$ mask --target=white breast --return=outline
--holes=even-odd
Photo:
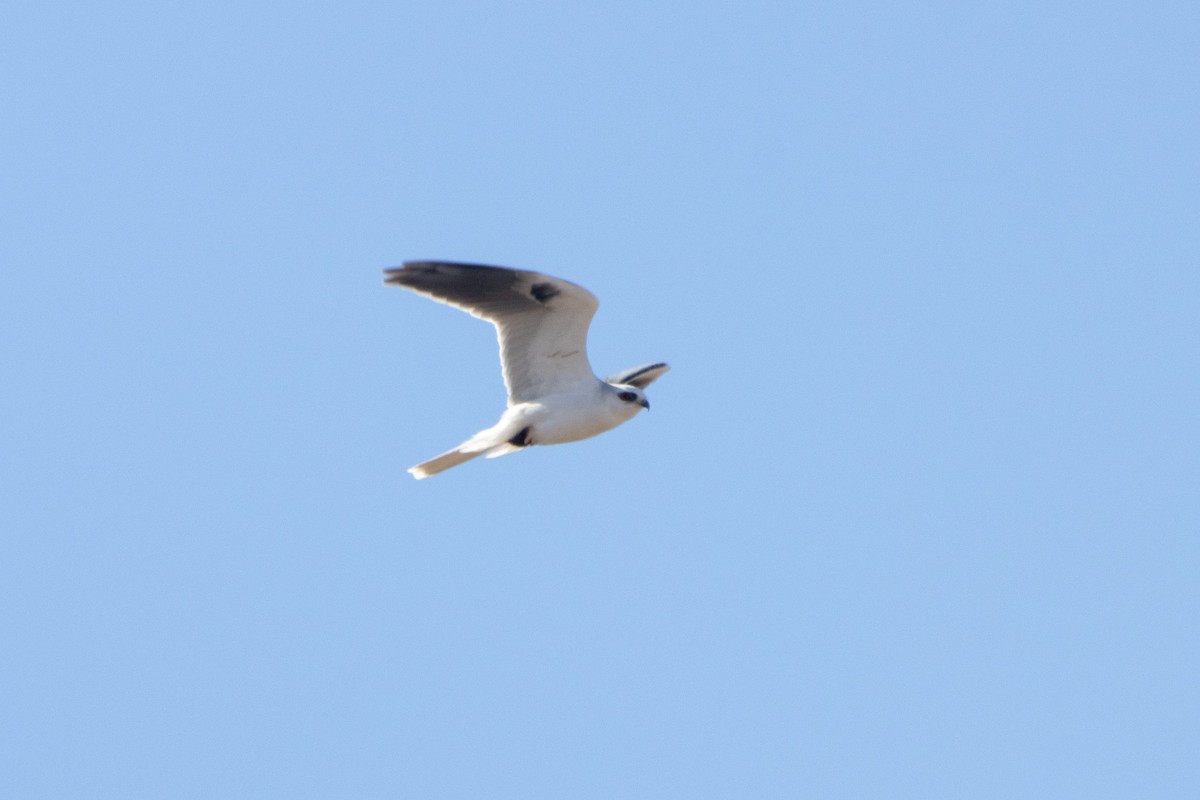
[[[526,417],[532,427],[533,444],[555,444],[576,441],[592,437],[616,427],[634,417],[640,408],[637,404],[623,402],[612,393],[602,390],[598,381],[596,389],[589,392],[554,395],[541,399],[535,403],[521,404],[532,407]]]

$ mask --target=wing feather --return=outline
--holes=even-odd
[[[625,385],[630,385],[641,389],[645,388],[670,369],[669,364],[659,362],[626,370],[607,377],[605,381],[612,384]]]
[[[586,354],[587,331],[599,301],[584,288],[564,280],[535,272],[452,262],[416,261],[385,271],[385,282],[406,288],[491,322],[497,329],[503,373],[511,405],[566,391],[587,381],[596,381]]]

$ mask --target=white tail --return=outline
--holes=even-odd
[[[413,467],[408,470],[417,480],[434,475],[484,454],[487,451],[464,452],[460,449],[463,445],[459,447]]]
[[[454,449],[413,467],[408,470],[416,479],[422,479],[439,473],[479,456],[495,458],[523,448],[508,441],[518,434],[517,424],[503,419],[497,425],[478,433]]]

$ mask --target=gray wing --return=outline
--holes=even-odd
[[[596,382],[587,358],[586,340],[589,324],[598,306],[598,300],[585,289],[569,282],[539,273],[498,267],[447,262],[405,262],[403,267],[385,270],[385,282],[403,287],[463,310],[477,317],[490,321],[497,329],[503,373],[509,396],[509,405],[536,399],[573,388],[584,382]]]
[[[607,377],[605,381],[612,384],[629,385],[642,389],[649,385],[670,369],[669,365],[660,362],[626,370]]]

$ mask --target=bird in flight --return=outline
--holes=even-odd
[[[576,284],[539,273],[491,266],[431,261],[414,261],[385,271],[385,283],[403,287],[491,322],[497,329],[503,373],[508,393],[507,408],[495,425],[478,433],[454,449],[407,470],[420,480],[479,456],[498,457],[532,445],[560,444],[589,438],[616,427],[650,406],[643,390],[670,368],[666,363],[653,363],[620,372],[601,380],[594,375],[586,354],[587,329],[599,303],[593,294]]]

